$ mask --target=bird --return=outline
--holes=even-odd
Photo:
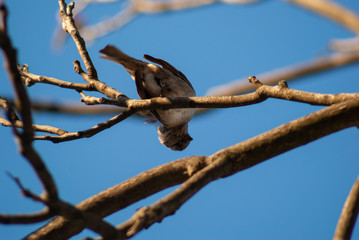
[[[165,60],[145,54],[144,59],[153,63],[150,63],[136,59],[124,53],[113,45],[108,45],[98,52],[104,55],[100,57],[122,65],[135,82],[138,94],[141,99],[148,99],[156,97],[191,97],[196,96],[195,90],[185,75]],[[158,109],[150,111],[153,115],[161,124],[157,129],[159,141],[165,146],[173,150],[180,151],[185,150],[193,139],[188,132],[188,123],[194,115],[195,111],[193,108],[178,108],[176,109]]]

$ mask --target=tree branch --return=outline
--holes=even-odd
[[[217,2],[221,2],[231,4],[243,4],[252,3],[260,0],[187,0],[165,1],[136,0],[131,0],[126,8],[111,18],[93,25],[91,26],[86,26],[82,27],[81,31],[86,40],[91,41],[95,40],[95,39],[106,35],[114,31],[119,29],[134,19],[137,15],[142,14],[148,14],[161,13],[171,11],[178,11],[193,8],[201,7],[209,5]]]
[[[126,111],[112,118],[89,129],[77,132],[57,134],[61,136],[51,136],[47,135],[34,137],[37,140],[49,140],[56,143],[91,137],[100,132],[107,129],[124,120],[134,114],[140,111],[159,109],[182,108],[224,108],[244,106],[262,102],[269,98],[274,98],[317,105],[326,106],[345,101],[359,98],[359,94],[324,94],[314,93],[290,89],[287,85],[285,81],[280,82],[277,86],[268,86],[261,84],[255,76],[247,78],[257,88],[256,92],[238,96],[208,97],[195,97],[161,98],[161,97],[149,99],[139,100],[124,98],[119,98],[117,101],[112,99],[90,97],[81,93],[83,101],[87,104],[110,104],[127,107]],[[56,133],[60,130],[44,128],[48,133],[51,130]]]
[[[73,10],[75,4],[73,2],[68,5],[65,2],[65,0],[59,0],[60,12],[60,16],[62,19],[62,27],[64,31],[70,34],[73,39],[75,43],[79,53],[86,67],[89,77],[93,79],[98,79],[97,72],[87,51],[86,46],[86,45],[77,28],[74,21],[73,16],[72,10]]]
[[[37,136],[34,138],[37,140],[49,140],[53,142],[54,143],[58,143],[68,141],[75,140],[83,138],[87,138],[91,137],[100,132],[107,129],[124,120],[134,114],[136,112],[133,110],[128,110],[104,122],[100,123],[89,129],[81,131],[69,133],[66,133],[59,136],[49,136],[51,135]]]
[[[222,150],[209,157],[211,164],[196,173],[176,190],[164,198],[158,201],[149,207],[145,207],[137,211],[135,215],[129,220],[118,227],[119,230],[126,232],[126,237],[131,237],[141,230],[150,226],[156,222],[160,222],[167,216],[174,214],[181,206],[185,202],[206,185],[211,182],[220,178],[226,177],[253,166],[287,151],[310,142],[334,132],[350,127],[359,126],[359,99],[336,104],[301,118],[285,124],[277,128],[233,146]],[[305,137],[302,133],[306,133]]]
[[[316,58],[316,59],[286,67],[271,71],[267,73],[263,73],[257,76],[261,81],[264,85],[270,85],[275,84],[281,80],[287,80],[285,81],[294,80],[300,77],[314,73],[316,73],[333,68],[344,66],[349,64],[355,62],[359,61],[359,51],[352,52],[345,52],[335,53],[328,56]],[[207,95],[216,96],[220,96],[235,95],[240,94],[251,91],[256,88],[245,80],[247,79],[239,79],[221,86],[214,87],[208,91]]]
[[[99,214],[103,217],[121,209],[143,198],[161,190],[180,183],[187,182],[169,195],[148,208],[141,210],[145,215],[137,215],[119,227],[120,231],[125,231],[128,237],[173,213],[196,192],[208,183],[216,179],[229,176],[238,172],[256,165],[275,156],[330,134],[346,128],[359,125],[359,99],[354,99],[345,102],[334,104],[328,107],[283,125],[265,133],[230,147],[224,149],[208,157],[191,157],[175,161],[145,172],[97,195],[79,204],[78,207],[84,210]],[[40,239],[51,238],[61,232],[63,239],[67,238],[81,231],[81,227],[62,218],[57,218],[34,233]],[[188,163],[193,164],[188,167]]]
[[[51,199],[57,199],[58,197],[57,189],[54,181],[50,173],[42,161],[40,157],[32,147],[33,135],[31,111],[31,105],[25,88],[21,80],[20,74],[17,67],[17,60],[16,51],[13,47],[9,36],[8,36],[6,23],[7,11],[5,4],[1,3],[0,7],[2,19],[2,25],[0,29],[0,46],[3,51],[5,58],[5,60],[10,79],[15,90],[16,97],[18,100],[20,108],[20,113],[23,124],[23,131],[20,136],[16,133],[16,138],[18,139],[20,151],[32,166],[46,191],[47,196]],[[14,132],[18,133],[14,124],[13,126]]]
[[[8,214],[0,214],[0,223],[5,224],[31,224],[46,221],[56,215],[50,211],[48,207],[43,210],[35,213],[29,214],[10,215]]]
[[[55,78],[37,75],[28,72],[28,67],[27,65],[23,65],[20,69],[20,66],[19,69],[21,76],[22,81],[29,87],[37,83],[43,83],[58,86],[62,88],[75,89],[73,90],[82,91],[95,91],[95,89],[89,84],[74,83],[57,79]]]
[[[44,132],[51,133],[59,135],[62,135],[68,133],[68,132],[59,128],[54,127],[46,125],[42,125],[32,124],[32,127],[33,131]],[[4,126],[11,127],[12,125],[11,121],[9,121],[2,117],[0,117],[0,123]],[[18,120],[16,121],[13,122],[13,123],[16,128],[23,128],[23,124],[22,121]],[[34,138],[36,139],[36,135]]]
[[[16,138],[21,152],[32,167],[40,180],[45,190],[44,194],[40,196],[33,193],[29,190],[24,188],[19,179],[11,176],[21,190],[24,196],[43,203],[47,205],[51,211],[60,215],[65,216],[69,219],[81,219],[85,226],[98,233],[106,239],[123,239],[123,236],[114,227],[95,215],[77,209],[71,205],[59,199],[57,188],[51,174],[46,167],[44,163],[32,146],[33,136],[30,102],[25,88],[21,80],[20,74],[17,65],[17,60],[16,51],[13,47],[10,39],[7,33],[7,27],[6,23],[7,11],[5,4],[1,1],[0,8],[2,20],[0,28],[0,46],[4,53],[9,75],[15,91],[16,96],[19,101],[20,113],[22,119],[23,129],[21,133],[17,130],[14,121],[16,120],[8,114]],[[20,221],[21,217],[7,216],[2,215],[4,221]],[[38,213],[33,221],[45,218],[44,213]],[[29,216],[22,216],[22,221],[30,221]],[[1,104],[7,107],[6,102],[2,101]],[[10,112],[13,109],[9,108]]]
[[[316,1],[308,0],[290,0],[288,1],[298,5],[306,8],[316,13],[320,14],[345,27],[353,32],[357,35],[359,35],[359,16],[354,12],[336,3],[329,0],[314,0]]]
[[[354,226],[359,212],[359,177],[358,177],[352,187],[343,207],[334,235],[334,240],[349,240],[351,237]]]

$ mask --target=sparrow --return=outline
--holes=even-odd
[[[184,74],[173,66],[164,60],[150,56],[145,54],[143,58],[156,64],[154,64],[142,61],[131,57],[124,53],[113,45],[108,45],[100,51],[103,55],[100,57],[122,65],[135,82],[138,94],[141,99],[148,99],[156,97],[190,97],[197,96],[192,85]],[[158,127],[159,141],[165,146],[173,150],[181,151],[185,149],[193,139],[188,133],[188,123],[194,115],[195,110],[192,108],[182,108],[178,109],[161,109],[151,110],[151,112],[156,119],[163,124]]]

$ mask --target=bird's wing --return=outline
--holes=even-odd
[[[138,94],[139,95],[141,99],[146,99],[151,98],[143,86],[143,82],[144,80],[140,72],[141,71],[135,71],[135,79],[136,87]]]
[[[152,97],[145,89],[142,84],[144,80],[142,76],[139,71],[136,71],[135,74],[135,81],[138,94],[139,95],[141,99],[148,99]],[[161,123],[161,118],[157,111],[155,110],[150,110],[150,111]]]
[[[152,56],[145,54],[144,57],[145,59],[158,64],[162,66],[165,69],[169,71],[173,74],[178,77],[184,81],[193,89],[193,87],[192,85],[184,74],[180,71],[176,69],[176,68],[166,61],[162,59],[152,57]]]

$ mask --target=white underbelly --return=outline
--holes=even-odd
[[[173,127],[177,126],[182,125],[189,122],[192,118],[194,115],[195,109],[188,109],[182,108],[184,109],[175,109],[161,110],[157,110],[157,112],[160,116],[161,117],[161,121],[165,126],[169,127]]]

